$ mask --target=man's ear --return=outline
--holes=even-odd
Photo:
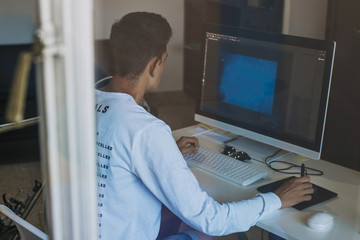
[[[160,65],[160,61],[161,61],[159,58],[155,57],[149,62],[150,66],[149,72],[151,77],[154,77],[155,75],[155,71],[156,71],[158,66]]]

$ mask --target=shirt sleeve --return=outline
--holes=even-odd
[[[259,194],[251,199],[235,202],[224,203],[220,204],[210,197],[200,186],[196,178],[188,167],[171,134],[170,130],[167,126],[159,124],[152,124],[146,127],[135,137],[131,151],[132,163],[131,167],[134,174],[138,176],[151,193],[187,224],[209,235],[225,235],[235,232],[246,231],[258,221],[263,215],[281,207],[280,199],[273,193]]]

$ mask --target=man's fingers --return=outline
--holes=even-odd
[[[183,136],[176,142],[180,150],[183,154],[191,151],[195,153],[197,153],[197,152],[199,148],[199,143],[197,138],[195,137],[185,137]]]
[[[308,176],[303,176],[305,177],[300,177],[295,179],[295,181],[303,183],[308,182],[310,182],[311,178]]]
[[[303,188],[306,189],[312,189],[313,187],[314,186],[310,183],[302,183]]]
[[[291,184],[295,184],[306,183],[310,183],[311,179],[309,176],[305,176],[303,177],[299,177],[292,179],[285,183]]]
[[[281,200],[282,204],[282,208],[292,206],[304,201],[309,201],[313,197],[310,195],[314,193],[313,185],[310,182],[310,177],[306,176],[307,177],[302,177],[293,179],[287,182],[286,182],[277,189],[274,193],[278,195]]]
[[[195,137],[181,137],[178,141],[178,143],[182,145],[193,144],[196,146],[199,146],[199,143],[197,138]]]
[[[308,188],[304,190],[304,194],[306,195],[313,194],[314,193],[314,189],[311,187],[312,188]]]
[[[189,153],[187,152],[192,152],[197,153],[198,151],[198,147],[197,147],[194,145],[186,145],[188,146],[179,147],[180,150],[182,154]]]
[[[305,195],[304,197],[304,201],[310,201],[312,199],[312,195]]]

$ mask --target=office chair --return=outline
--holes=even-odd
[[[48,236],[43,232],[20,217],[15,214],[14,212],[4,205],[0,205],[0,213],[4,214],[6,216],[14,222],[17,228],[19,233],[22,240],[48,240]]]

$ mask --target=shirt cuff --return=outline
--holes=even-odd
[[[260,193],[255,196],[262,198],[263,202],[263,208],[259,215],[260,215],[260,217],[267,213],[281,208],[281,202],[280,198],[274,193],[271,192],[267,193]]]

